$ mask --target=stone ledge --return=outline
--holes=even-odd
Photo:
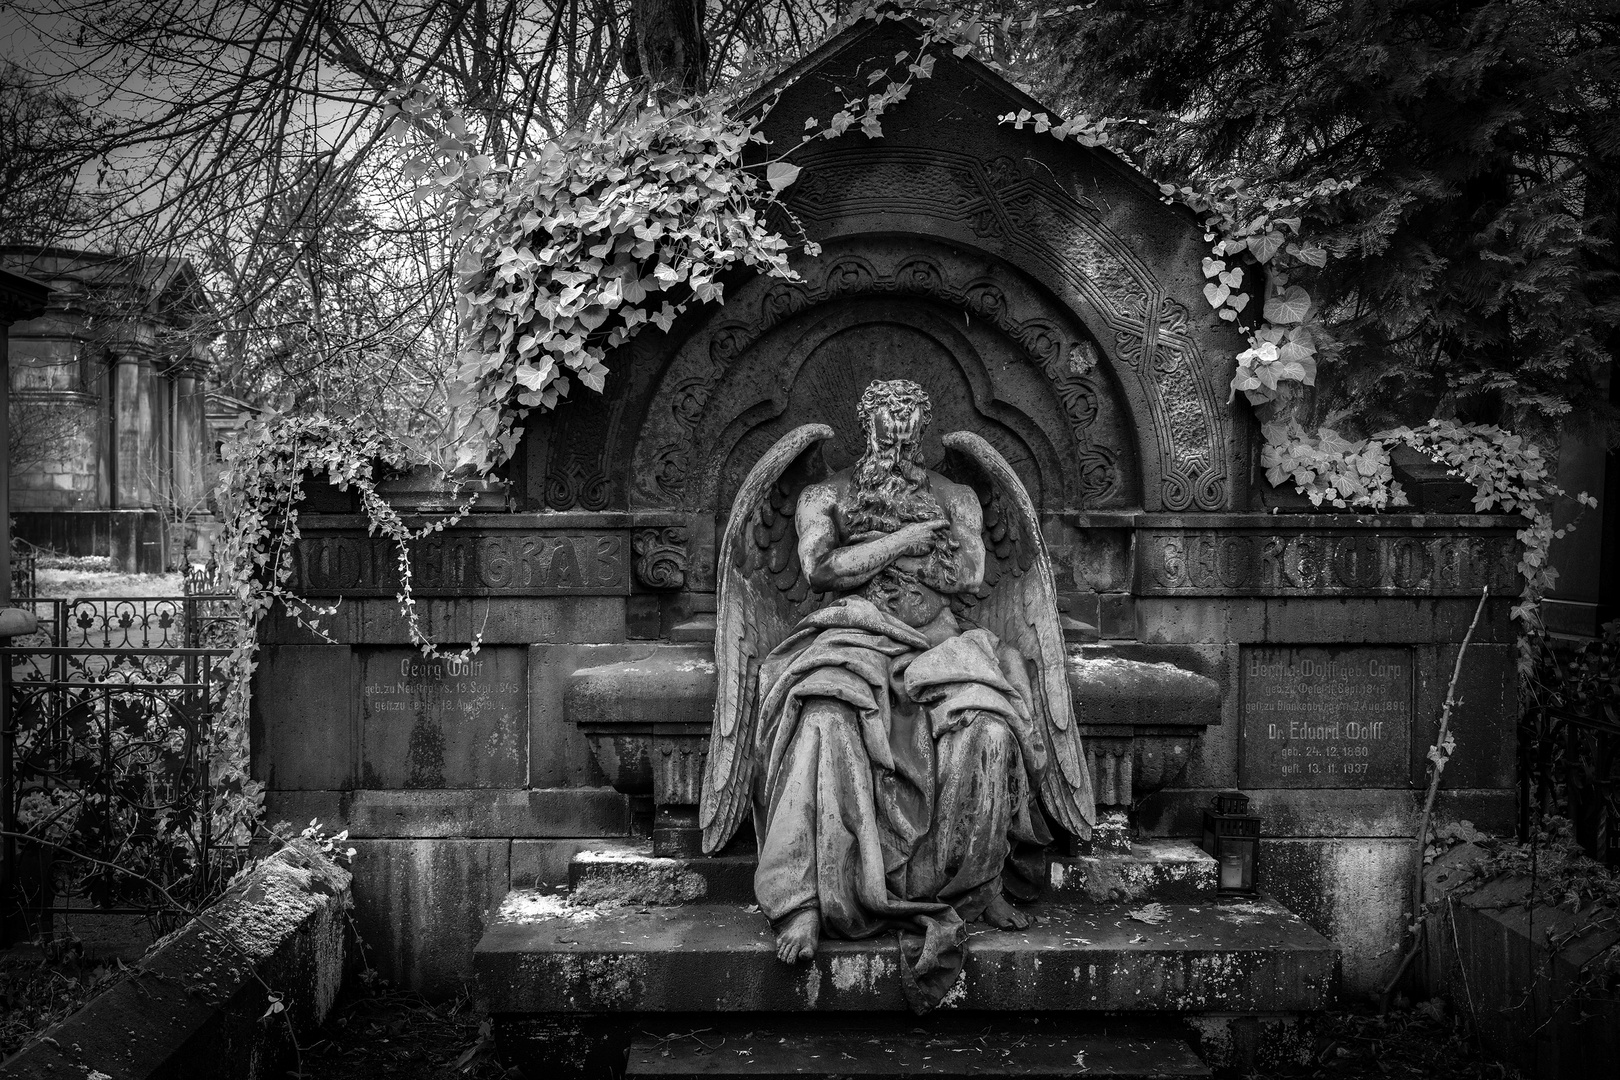
[[[1085,1076],[1113,1080],[1168,1080],[1209,1077],[1212,1073],[1182,1038],[1172,1035],[1129,1037],[1050,1033],[1025,1026],[985,1031],[915,1029],[908,1016],[907,1031],[881,1027],[853,1029],[841,1022],[834,1030],[806,1031],[775,1027],[726,1031],[722,1050],[711,1038],[693,1038],[684,1030],[638,1032],[630,1042],[625,1076],[686,1080],[725,1077],[747,1080],[793,1076],[847,1078],[851,1080],[907,1080],[924,1077],[951,1080],[994,1076],[1041,1080]]]
[[[620,903],[639,906],[724,902],[751,903],[754,899],[753,876],[757,863],[752,856],[673,858],[653,857],[649,845],[581,851],[570,862],[568,878],[572,904]]]
[[[824,941],[813,965],[787,967],[775,957],[770,929],[758,910],[724,903],[648,909],[572,906],[556,895],[514,890],[500,906],[474,954],[479,990],[494,1013],[905,1011],[892,935],[860,942]],[[973,927],[963,977],[946,999],[947,1008],[1002,1011],[1297,1012],[1325,1009],[1334,993],[1337,948],[1274,901],[1227,905],[1171,906],[1163,923],[1153,925],[1131,919],[1125,906],[1100,911],[1035,904],[1036,925],[1020,933]]]
[[[302,841],[272,855],[198,919],[156,943],[138,965],[133,975],[39,1035],[0,1066],[4,1076],[40,1080],[103,1075],[121,1080],[181,1076],[229,1078],[278,1075],[293,1063],[289,1024],[301,1033],[315,1030],[330,1011],[345,976],[350,875]],[[269,1002],[261,979],[281,995],[288,1012],[262,1020]]]
[[[708,626],[706,644],[690,642],[656,645],[636,659],[581,668],[570,674],[563,704],[566,716],[572,723],[590,726],[673,724],[706,724],[711,721],[717,688],[717,675],[712,651],[713,625]],[[1088,723],[1203,727],[1220,723],[1222,687],[1215,679],[1164,660],[1137,659],[1122,652],[1151,655],[1142,649],[1119,651],[1109,646],[1092,645],[1071,649],[1066,665],[1070,690]]]
[[[1097,903],[1110,903],[1151,901],[1192,904],[1212,902],[1218,884],[1217,861],[1190,840],[1149,840],[1133,844],[1129,855],[1053,857],[1048,866],[1048,888],[1054,899],[1060,902],[1081,898]]]
[[[752,856],[670,858],[653,856],[649,844],[618,844],[577,852],[568,866],[569,903],[575,906],[613,904],[636,906],[662,906],[719,902],[748,904],[754,900],[753,875],[757,862]],[[1110,904],[1151,901],[1192,904],[1213,902],[1217,884],[1217,862],[1190,840],[1149,839],[1132,845],[1128,854],[1049,857],[1046,898],[1060,903]]]
[[[627,798],[609,788],[485,789],[343,790],[283,790],[267,792],[267,815],[275,820],[285,818],[301,825],[316,817],[330,830],[347,829],[355,839],[429,839],[464,838],[525,839],[622,836],[631,829]]]

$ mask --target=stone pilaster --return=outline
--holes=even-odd
[[[144,482],[150,469],[147,452],[151,431],[150,404],[143,392],[143,381],[150,379],[150,361],[144,351],[128,346],[120,346],[114,351],[110,375],[110,389],[112,413],[111,452],[113,509],[140,509],[151,505]]]
[[[175,438],[175,478],[177,498],[181,505],[200,513],[206,513],[207,481],[204,465],[212,452],[206,417],[206,399],[208,391],[208,381],[205,374],[193,369],[180,375],[175,384],[176,401]]]

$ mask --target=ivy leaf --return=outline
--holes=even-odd
[[[1266,300],[1263,313],[1266,320],[1278,324],[1293,324],[1303,322],[1309,311],[1311,304],[1311,297],[1304,289],[1296,285],[1291,285],[1282,294],[1270,297]]]
[[[1214,278],[1226,269],[1225,262],[1209,257],[1205,257],[1202,261],[1202,268],[1205,278]]]
[[[1259,262],[1263,264],[1269,261],[1284,245],[1285,239],[1281,232],[1269,232],[1262,235],[1250,237],[1248,241],[1249,250]]]
[[[794,183],[801,171],[802,167],[784,162],[772,162],[767,168],[767,182],[773,191],[779,192]]]
[[[1298,364],[1313,358],[1316,350],[1312,347],[1298,340],[1291,338],[1283,343],[1279,349],[1279,359],[1285,363]]]
[[[1225,302],[1231,291],[1228,285],[1209,282],[1204,287],[1203,292],[1210,306],[1214,308],[1220,308]]]

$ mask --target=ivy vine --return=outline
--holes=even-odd
[[[499,162],[480,152],[463,116],[421,85],[402,88],[391,100],[390,134],[414,149],[404,171],[419,201],[432,202],[446,217],[458,251],[457,286],[463,351],[453,401],[462,459],[486,469],[511,457],[530,412],[554,409],[579,385],[601,392],[609,375],[609,358],[651,324],[665,330],[693,303],[722,303],[726,273],[739,268],[796,281],[787,259],[796,244],[812,256],[819,251],[779,198],[801,171],[789,158],[809,142],[854,134],[881,139],[883,115],[906,99],[916,80],[929,78],[942,48],[964,56],[980,33],[979,23],[942,11],[883,4],[858,10],[852,20],[920,19],[924,26],[918,45],[855,74],[865,85],[827,119],[809,118],[796,145],[769,148],[759,126],[769,106],[743,113],[743,103],[769,73],[762,71],[713,93],[664,103],[655,98],[611,123],[548,140],[520,162]],[[774,231],[769,221],[779,218],[792,224],[799,234],[794,242]]]
[[[278,602],[297,624],[331,644],[333,640],[320,621],[336,613],[338,605],[318,605],[296,593],[294,553],[301,536],[298,505],[306,498],[306,481],[323,479],[341,490],[355,490],[370,534],[392,540],[400,585],[397,597],[411,642],[428,657],[446,655],[424,634],[412,588],[411,547],[416,541],[457,524],[469,512],[477,496],[469,495],[452,513],[433,517],[414,531],[378,491],[379,473],[405,471],[413,462],[412,447],[403,439],[349,420],[276,415],[251,419],[236,439],[226,443],[219,487],[220,516],[226,525],[217,542],[223,585],[241,607],[240,632],[232,648],[236,675],[232,701],[245,713],[247,688],[253,667],[257,624]],[[480,648],[475,639],[466,651],[449,655],[462,658]],[[452,483],[452,499],[460,485]]]

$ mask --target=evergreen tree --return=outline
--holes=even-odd
[[[1436,416],[1544,430],[1577,412],[1603,414],[1607,395],[1596,392],[1618,344],[1617,215],[1620,211],[1620,6],[1605,0],[1099,0],[1044,19],[1017,18],[1019,53],[1048,97],[1070,109],[1145,122],[1124,127],[1128,148],[1151,175],[1209,191],[1241,216],[1267,212],[1266,198],[1306,198],[1300,234],[1332,255],[1323,266],[1296,266],[1292,277],[1308,289],[1335,344],[1326,348],[1318,415],[1348,406],[1368,428]]]

